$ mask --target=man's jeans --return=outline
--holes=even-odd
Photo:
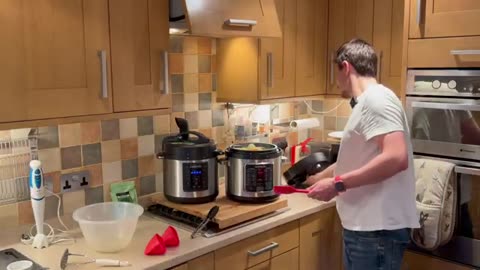
[[[343,240],[344,238],[344,260],[345,270],[400,270],[401,268],[404,251],[410,240],[410,229],[371,231],[366,232],[362,231],[352,231],[344,229]]]

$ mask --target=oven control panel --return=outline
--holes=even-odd
[[[201,163],[183,163],[183,188],[184,192],[204,191],[208,189],[208,162]]]
[[[249,192],[258,192],[269,191],[273,190],[273,164],[247,164],[246,167],[245,190]]]

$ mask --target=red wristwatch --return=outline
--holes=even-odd
[[[342,193],[346,191],[346,188],[344,183],[341,177],[342,176],[336,176],[334,179],[334,185],[335,189],[338,193]]]

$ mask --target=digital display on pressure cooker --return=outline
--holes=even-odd
[[[246,180],[245,187],[246,191],[250,192],[254,192],[271,191],[273,188],[273,164],[250,164],[246,166]]]
[[[203,163],[187,163],[183,164],[183,190],[186,192],[201,191],[208,190],[208,163],[207,162]]]

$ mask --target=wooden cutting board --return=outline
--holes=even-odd
[[[198,217],[205,218],[212,207],[218,205],[220,208],[214,222],[218,224],[220,230],[270,213],[288,206],[288,202],[287,199],[281,197],[274,202],[262,204],[253,204],[241,203],[230,200],[226,197],[224,185],[219,186],[220,191],[219,195],[215,201],[203,204],[179,204],[168,201],[163,195],[155,195],[152,199],[154,203],[160,204]]]

